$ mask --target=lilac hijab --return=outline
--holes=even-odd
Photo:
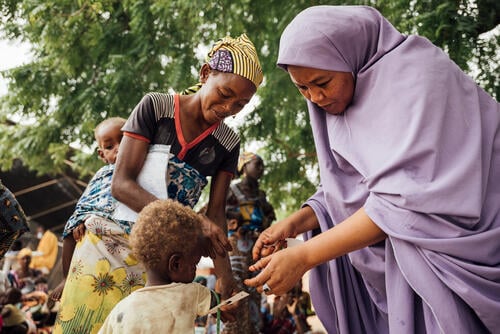
[[[278,65],[286,70],[288,64],[327,70],[352,72],[356,81],[353,101],[342,115],[332,116],[307,100],[319,163],[321,184],[316,193],[305,203],[313,209],[320,221],[320,229],[306,234],[307,239],[343,221],[361,207],[388,236],[384,242],[348,254],[314,268],[311,273],[311,295],[317,313],[329,333],[480,333],[499,330],[500,322],[500,106],[455,65],[444,52],[422,37],[401,35],[376,9],[360,6],[319,6],[305,9],[285,29],[281,37]]]

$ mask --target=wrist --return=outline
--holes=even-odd
[[[292,252],[291,257],[295,257],[298,259],[294,263],[298,264],[297,270],[302,272],[304,274],[311,269],[320,263],[316,263],[316,258],[310,254],[309,248],[307,243],[302,243],[298,245],[287,249]]]

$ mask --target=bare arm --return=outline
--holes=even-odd
[[[317,218],[312,208],[308,206],[304,206],[304,207],[282,220],[286,222],[289,221],[290,226],[292,227],[293,235],[294,237],[300,234],[314,229],[319,227],[319,223]]]
[[[221,247],[225,250],[230,250],[231,248],[229,241],[227,238],[227,230],[225,212],[226,199],[228,190],[232,177],[232,175],[226,172],[219,172],[213,177],[210,191],[210,195],[206,213],[207,217],[217,225],[224,234],[224,238],[219,238],[220,247]],[[214,262],[215,270],[217,278],[223,280],[220,282],[225,282],[222,293],[222,297],[226,299],[229,297],[235,287],[230,262],[226,252],[225,256],[221,256],[220,253],[215,257]]]
[[[124,136],[121,142],[115,169],[112,180],[111,190],[113,197],[125,204],[136,212],[140,212],[144,206],[157,199],[155,196],[144,189],[137,183],[137,178],[142,168],[147,155],[149,143],[126,136]]]
[[[303,244],[304,248],[303,251],[306,258],[305,260],[310,268],[353,251],[357,250],[376,243],[385,239],[386,235],[369,217],[363,208],[361,208],[341,223],[329,230],[318,235],[311,240],[312,242]]]

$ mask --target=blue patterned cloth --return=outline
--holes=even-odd
[[[176,200],[183,204],[192,208],[196,205],[201,195],[202,190],[208,183],[207,178],[200,173],[188,164],[176,157],[172,155],[169,160],[168,169],[168,184],[167,189],[169,198]]]
[[[110,164],[99,169],[89,183],[83,194],[78,201],[74,212],[67,222],[62,235],[64,239],[69,234],[79,225],[85,222],[86,216],[93,214],[113,221],[119,225],[126,234],[130,234],[132,223],[127,221],[117,220],[112,217],[117,204],[117,200],[111,196],[111,182],[115,164]]]

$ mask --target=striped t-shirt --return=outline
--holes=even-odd
[[[133,111],[123,128],[124,134],[154,144],[162,144],[171,145],[171,152],[178,158],[191,166],[204,176],[213,176],[219,171],[225,171],[235,175],[240,147],[240,137],[223,122],[215,124],[189,143],[184,140],[180,124],[179,110],[179,96],[161,93],[147,93]]]

